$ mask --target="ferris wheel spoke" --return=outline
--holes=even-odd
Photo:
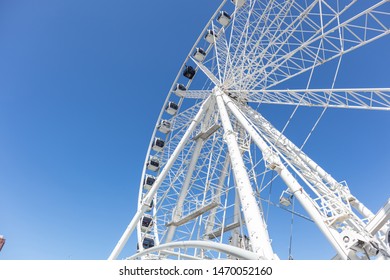
[[[271,242],[268,229],[272,232],[274,209],[272,205],[314,222],[335,250],[341,259],[353,259],[386,258],[390,251],[384,237],[389,227],[383,226],[385,215],[374,214],[352,194],[346,182],[336,180],[302,150],[304,145],[328,108],[336,108],[390,111],[390,88],[352,88],[334,89],[343,55],[389,34],[390,22],[390,2],[385,0],[360,1],[356,0],[231,0],[223,0],[206,25],[185,59],[170,89],[155,126],[147,153],[139,189],[138,210],[110,257],[116,258],[133,230],[137,227],[138,249],[131,258],[170,259],[232,259],[241,258],[279,259],[275,253],[280,244]],[[284,135],[285,128],[280,132],[261,113],[261,104],[296,106],[285,127],[300,106],[322,108],[321,114],[301,147],[297,146]],[[332,86],[312,89],[317,72],[330,70],[334,72]],[[325,68],[316,68],[336,58],[340,58],[336,68],[330,62]],[[156,160],[158,166],[150,169],[151,160]],[[304,209],[310,218],[300,213]],[[361,242],[355,244],[345,238]],[[299,202],[294,209],[294,198]],[[310,70],[310,75],[300,75]]]
[[[358,14],[343,22],[338,22],[336,26],[328,25],[325,31],[322,27],[313,37],[301,42],[297,42],[291,46],[295,45],[292,50],[273,59],[263,67],[256,69],[251,88],[255,88],[260,85],[265,85],[268,87],[272,87],[313,68],[321,65],[378,39],[390,33],[390,3],[386,0],[382,0]],[[319,50],[317,57],[306,55],[311,51]],[[273,78],[275,81],[265,84],[269,78]],[[338,19],[339,14],[334,17]]]
[[[204,74],[212,81],[214,85],[220,85],[221,82],[219,80],[205,65],[200,62],[199,62],[192,58],[193,61]]]
[[[355,109],[378,110],[390,110],[390,88],[357,88],[353,89],[319,89],[285,90],[253,90],[246,94],[247,98],[247,101],[251,102],[268,104],[291,105],[296,105],[312,107],[323,107],[336,108]],[[238,94],[240,91],[228,91],[234,94]]]
[[[388,22],[388,8],[385,0],[378,3],[340,24],[340,17],[356,3],[354,0],[342,7],[339,1],[330,4],[326,1],[315,1],[304,9],[296,3],[298,2],[290,1],[295,4],[285,9],[285,6],[275,5],[276,12],[268,14],[266,19],[259,16],[256,20],[257,24],[262,23],[262,28],[254,29],[251,34],[247,34],[249,26],[243,29],[231,34],[240,38],[245,35],[251,39],[245,41],[245,47],[240,46],[244,43],[239,40],[232,59],[236,74],[230,71],[233,76],[240,76],[240,81],[236,88],[254,88],[260,85],[270,87],[301,73],[335,58],[389,33]],[[271,15],[271,23],[266,21]],[[231,48],[235,48],[234,39]],[[231,77],[230,80],[238,80]],[[246,23],[241,23],[246,27]],[[311,18],[319,18],[315,20]]]
[[[351,212],[349,206],[344,204],[347,199],[337,190],[333,191],[327,187],[321,180],[315,181],[318,176],[316,170],[310,172],[308,165],[300,164],[308,170],[307,174],[301,174],[295,169],[294,171],[303,178],[306,175],[310,182],[306,184],[315,196],[314,199],[293,176],[288,168],[282,162],[280,155],[290,153],[288,149],[281,150],[275,145],[269,145],[263,138],[267,138],[249,122],[243,113],[227,95],[221,95],[224,101],[229,109],[251,136],[254,142],[263,153],[265,159],[270,167],[276,171],[288,187],[291,194],[295,196],[336,250],[341,258],[346,259],[355,258],[359,258],[355,253],[356,248],[350,249],[343,246],[341,235],[346,234],[351,230],[358,232],[366,247],[363,252],[374,250],[377,254],[380,250],[387,253],[386,245],[377,239],[374,245],[371,240],[371,233],[366,229],[366,225],[355,215]],[[267,130],[272,129],[268,122],[262,129]]]
[[[220,28],[214,25],[212,25],[213,31],[214,29],[214,34],[217,34],[217,37],[215,39],[215,56],[216,58],[219,81],[220,84],[224,79],[224,78],[227,66],[229,63],[229,48],[227,40],[225,33],[224,27]]]
[[[297,37],[303,37],[298,42],[319,28],[309,17],[310,11],[317,5],[318,1],[315,1],[310,5],[304,9],[299,6],[296,1],[269,1],[264,8],[259,0],[255,10],[260,15],[253,21],[257,24],[246,37],[246,47],[242,48],[237,47],[233,57],[234,69],[251,75],[248,77],[241,75],[245,81],[240,83],[239,88],[246,88],[242,85],[247,84],[253,80],[254,73],[256,69],[264,67],[270,61],[279,55],[280,51],[285,53],[284,44],[290,50],[289,44],[295,45],[295,42],[289,42],[290,36],[294,37],[294,33],[298,33]],[[300,27],[305,21],[311,30],[305,30],[304,34]],[[237,27],[237,33],[242,35],[234,35],[238,37],[243,36],[244,31]],[[246,30],[249,28],[245,24]],[[248,21],[250,16],[248,12]],[[237,76],[237,73],[231,73]]]
[[[261,67],[264,66],[264,61],[254,59],[260,52],[264,54],[265,48],[265,42],[272,41],[271,37],[275,37],[277,33],[273,33],[278,25],[280,26],[284,19],[288,17],[288,13],[295,1],[284,1],[284,3],[278,3],[278,1],[269,1],[264,8],[263,3],[258,2],[256,6],[254,1],[250,14],[248,11],[248,17],[243,30],[238,27],[236,33],[240,34],[239,39],[236,43],[237,47],[233,46],[232,48],[235,49],[232,61],[232,65],[229,70],[229,78],[237,80],[238,76],[241,79],[247,79],[244,73],[248,74],[252,72],[251,66],[253,62],[257,64]],[[258,18],[255,22],[255,26],[251,26],[250,19],[251,16],[255,16]],[[244,47],[240,46],[244,40],[245,44]],[[241,82],[239,86],[243,84],[245,82]]]

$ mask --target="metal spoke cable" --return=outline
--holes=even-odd
[[[314,130],[317,126],[319,122],[324,114],[328,107],[329,106],[325,106],[321,113],[321,114],[312,128],[310,132],[304,141],[300,148],[301,151],[311,136]],[[333,80],[332,84],[331,89],[334,89],[335,83],[337,78],[341,63],[343,55],[342,53],[341,55],[338,62],[338,63]],[[342,51],[344,49],[343,42],[341,36],[341,32],[339,29],[340,47]],[[330,92],[328,98],[327,105],[328,105],[330,101],[332,96],[332,92]],[[340,19],[338,15],[337,18],[337,24],[340,25]]]
[[[297,111],[300,106],[303,99],[305,98],[306,94],[305,92],[300,99],[297,105],[295,106],[294,110],[290,116],[288,120],[282,130],[279,136],[273,144],[276,146],[279,142],[279,141],[290,123],[292,119],[295,115]],[[312,77],[315,69],[315,65],[317,60],[319,56],[320,47],[323,42],[321,39],[319,46],[318,47],[317,53],[315,58],[315,62],[313,63],[309,78],[307,83],[306,90],[308,90],[310,86]]]
[[[316,122],[315,123],[312,128],[308,135],[299,149],[300,150],[302,150],[305,145],[311,136],[313,132],[322,118],[325,112],[327,111],[328,107],[329,106],[325,106]],[[339,59],[336,71],[333,81],[331,89],[333,89],[335,84],[338,73],[340,67],[341,61],[343,56],[340,56],[340,59]],[[330,92],[327,103],[328,105],[332,95],[332,92]]]

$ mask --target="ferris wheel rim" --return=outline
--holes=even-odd
[[[189,52],[184,61],[180,67],[178,72],[169,90],[166,98],[163,104],[154,127],[149,143],[144,162],[144,166],[142,172],[142,174],[139,185],[139,192],[143,191],[142,190],[143,177],[146,169],[145,165],[149,157],[153,140],[156,134],[158,124],[161,120],[164,113],[164,109],[174,91],[175,86],[176,86],[185,66],[190,59],[191,61],[191,56],[198,44],[202,39],[205,31],[210,24],[215,18],[218,14],[218,13],[223,7],[228,0],[223,0],[222,2],[206,24],[202,31],[191,48]],[[191,83],[191,80],[188,81]]]
[[[205,32],[206,32],[207,28],[217,16],[225,4],[226,4],[227,0],[222,0],[221,4],[220,4],[203,29],[194,43],[179,69],[179,70],[169,90],[166,98],[161,109],[151,136],[145,158],[139,185],[138,202],[139,200],[137,207],[139,210],[142,206],[141,202],[143,194],[143,182],[146,175],[146,164],[151,154],[153,140],[155,139],[157,132],[157,126],[161,121],[164,113],[164,109],[170,100],[171,97],[174,93],[174,89],[177,84],[180,77],[185,67],[189,60],[191,60],[191,56],[199,43],[203,38]],[[140,237],[141,235],[140,228],[138,225],[137,229],[138,243],[141,243]],[[191,85],[192,79],[190,79],[187,86]],[[181,103],[183,101],[183,97],[181,97],[179,102]],[[210,49],[214,46],[210,45]]]
[[[186,58],[183,63],[173,83],[161,110],[160,114],[158,118],[152,134],[147,153],[146,152],[145,162],[142,173],[139,191],[139,200],[138,209],[142,208],[141,200],[142,202],[143,183],[146,173],[146,164],[151,154],[151,147],[154,139],[155,139],[157,132],[157,125],[161,122],[164,111],[164,108],[169,101],[171,96],[174,92],[174,88],[178,81],[179,77],[183,70],[186,64],[191,59],[192,59],[191,55],[195,49],[197,45],[202,38],[208,26],[210,26],[218,13],[223,7],[227,0],[224,0],[212,17],[211,17],[209,21],[194,44]],[[137,228],[138,234],[138,242],[140,245],[141,239],[140,241],[140,236],[141,236],[139,227]],[[179,101],[182,102],[184,98],[182,96]],[[164,245],[159,245],[154,248],[163,248],[158,246],[162,246]],[[211,48],[215,47],[210,45],[210,49]],[[149,252],[147,248],[145,251]],[[191,83],[191,80],[188,82]],[[142,249],[141,252],[142,254]]]

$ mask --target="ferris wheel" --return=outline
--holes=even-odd
[[[191,49],[169,91],[152,135],[139,186],[138,210],[109,258],[116,260],[133,231],[137,232],[138,244],[131,244],[136,252],[128,259],[280,259],[273,247],[274,238],[270,233],[270,224],[275,223],[271,208],[287,212],[292,219],[301,219],[316,225],[334,251],[334,259],[390,259],[390,200],[375,214],[355,197],[346,182],[335,179],[305,152],[303,148],[325,112],[334,108],[345,109],[390,110],[390,88],[335,88],[343,57],[390,33],[390,1],[324,0],[231,0],[224,0],[210,19]],[[312,106],[318,113],[303,143],[294,144],[284,132],[299,109]],[[289,105],[292,111],[284,126],[278,129],[263,113],[262,107]],[[317,73],[328,75],[322,80],[314,80]],[[330,65],[325,72],[321,72],[326,65]]]

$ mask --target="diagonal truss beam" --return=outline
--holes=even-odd
[[[377,0],[361,6],[371,6],[359,12],[359,7],[355,8],[357,0],[345,1],[339,1],[317,0],[305,5],[296,1],[284,1],[274,0],[265,4],[260,1],[253,1],[251,6],[246,9],[242,15],[238,14],[240,24],[233,26],[232,36],[239,37],[239,40],[231,40],[231,46],[230,59],[225,60],[231,62],[228,68],[228,74],[224,79],[237,82],[228,88],[234,89],[269,88],[300,74],[321,65],[389,34],[390,30],[390,4],[388,0]]]
[[[320,32],[296,48],[289,52],[276,58],[272,62],[257,70],[254,76],[261,76],[260,80],[252,83],[252,88],[264,83],[271,77],[276,78],[274,82],[269,83],[267,86],[272,87],[290,78],[323,64],[340,56],[376,40],[390,33],[389,16],[390,18],[389,5],[389,0],[382,0],[364,11],[349,19],[336,25],[336,26],[327,30],[323,27],[320,28]],[[301,52],[308,52],[319,48],[320,53],[313,58],[301,63]],[[267,68],[273,69],[263,75]],[[290,63],[294,63],[293,68]],[[337,14],[334,18],[338,18]]]
[[[320,107],[352,109],[379,110],[390,111],[390,88],[355,88],[353,89],[298,89],[276,90],[255,90],[247,91],[229,90],[228,93],[232,98],[241,96],[249,102],[269,104],[286,105],[297,105],[311,107]],[[185,94],[185,98],[198,99],[206,99],[213,92],[210,90],[188,90]]]
[[[356,89],[315,89],[279,90],[267,90],[249,91],[248,95],[248,101],[253,102],[269,104],[288,105],[296,105],[312,107],[346,108],[355,109],[386,110],[390,110],[390,88],[358,88]],[[231,91],[232,93],[239,94],[239,91]]]

